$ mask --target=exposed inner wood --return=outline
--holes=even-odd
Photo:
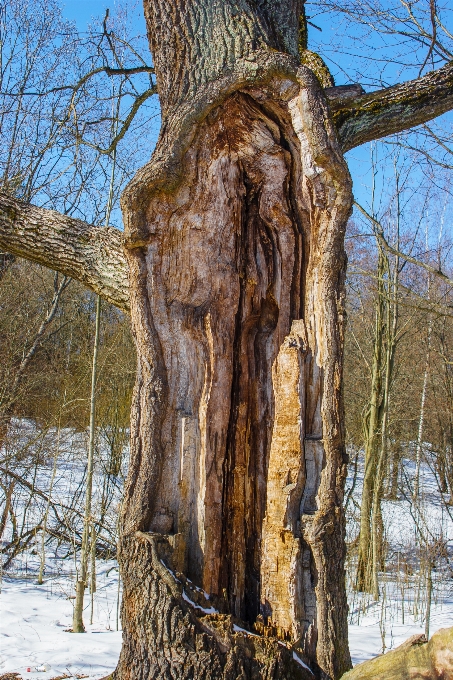
[[[265,89],[237,92],[206,118],[184,158],[183,181],[172,192],[154,191],[146,210],[147,244],[128,251],[131,280],[131,308],[139,365],[133,409],[131,464],[124,505],[123,532],[127,541],[137,531],[164,536],[172,547],[171,566],[213,597],[219,608],[260,631],[297,644],[309,659],[334,677],[349,664],[344,626],[346,606],[343,587],[327,587],[328,578],[343,565],[343,520],[341,506],[345,460],[340,426],[341,324],[344,262],[343,235],[351,201],[349,178],[341,159],[329,148],[331,129],[324,130],[322,107],[316,111],[324,136],[311,124],[307,133],[306,108],[313,105],[291,82],[279,84],[285,97],[270,97]],[[345,649],[328,648],[333,638]]]
[[[351,183],[336,135],[343,150],[428,120],[453,106],[452,63],[411,83],[366,95],[356,88],[332,88],[330,74],[315,78],[321,59],[306,52],[306,36],[298,34],[302,0],[145,0],[145,13],[162,109],[162,129],[152,157],[129,184],[122,197],[127,253],[120,252],[120,233],[110,229],[96,230],[89,225],[0,196],[0,246],[71,275],[131,314],[137,348],[138,370],[131,417],[131,462],[123,509],[120,554],[123,579],[123,644],[116,680],[178,680],[297,679],[312,676],[292,655],[295,648],[322,680],[340,677],[351,666],[347,643],[347,609],[342,574],[345,552],[342,498],[346,468],[342,427],[341,381],[343,334],[344,232],[351,205]],[[218,611],[205,611],[206,599],[204,589]],[[237,622],[258,632],[259,636],[239,630]],[[329,109],[319,83],[328,88]]]

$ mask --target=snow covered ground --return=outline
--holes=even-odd
[[[86,594],[85,622],[87,634],[71,634],[75,571],[73,556],[62,560],[62,550],[48,551],[44,585],[36,585],[39,560],[36,550],[40,537],[14,564],[14,568],[3,574],[0,599],[0,673],[17,672],[24,678],[43,680],[62,677],[99,679],[114,671],[121,646],[121,631],[117,616],[119,582],[116,562],[97,560],[97,590],[94,596],[93,622],[90,626],[90,594]],[[421,580],[417,574],[417,555],[413,552],[414,572],[408,575],[396,568],[381,576],[381,599],[377,602],[359,595],[350,588],[350,644],[353,663],[356,664],[395,647],[415,633],[423,632],[426,603],[420,595]],[[442,501],[434,477],[427,466],[422,467],[423,502],[416,518],[427,541],[442,537],[449,553],[453,558],[453,521],[451,513]],[[383,511],[387,538],[395,566],[399,554],[410,562],[412,546],[417,545],[414,536],[414,511],[408,498],[384,502]],[[430,632],[453,624],[453,578],[443,569],[433,570],[433,599],[430,621]],[[84,467],[81,457],[70,463],[62,448],[61,461],[52,496],[64,503],[66,494],[79,486]],[[357,516],[362,477],[359,468],[353,502],[348,511],[351,531]],[[37,478],[42,489],[48,489],[52,465],[51,459],[40,469]],[[412,463],[405,461],[406,474],[413,475]],[[110,508],[113,517],[117,508],[115,499]],[[26,499],[19,496],[17,509]],[[79,441],[77,447],[84,448]]]
[[[116,631],[116,615],[118,584],[118,575],[113,562],[106,563],[100,562],[98,566],[98,589],[95,595],[93,624],[89,626],[90,596],[86,596],[85,618],[87,634],[73,634],[65,631],[72,626],[72,601],[67,598],[74,593],[73,579],[66,574],[47,579],[42,586],[37,586],[35,578],[4,578],[0,600],[1,607],[0,622],[0,674],[8,672],[19,672],[25,679],[44,680],[64,675],[75,677],[86,676],[93,680],[101,678],[114,670],[121,646],[121,631]],[[349,629],[351,654],[354,665],[381,653],[383,633],[387,650],[394,648],[415,633],[424,632],[424,624],[406,611],[404,624],[401,615],[401,601],[390,598],[386,603],[387,617],[385,625],[381,626],[382,602],[372,603],[360,618],[358,624],[350,624]],[[431,631],[453,625],[453,592],[438,603],[433,604],[431,614]],[[35,668],[47,664],[49,668],[48,672],[36,672]]]
[[[86,594],[84,618],[87,634],[73,634],[67,631],[72,625],[73,599],[67,599],[74,595],[74,576],[63,572],[59,575],[46,578],[44,585],[36,585],[36,578],[3,578],[0,600],[0,673],[17,672],[25,678],[54,678],[59,676],[101,678],[114,670],[118,657],[121,644],[121,630],[117,631],[118,573],[115,562],[98,562],[97,589],[94,599],[93,625],[89,625],[90,615],[90,595]],[[50,670],[43,672],[34,670],[41,666],[48,666]]]
[[[95,679],[105,676],[115,668],[121,644],[121,632],[117,614],[119,581],[116,561],[97,560],[97,582],[94,596],[93,625],[89,625],[91,604],[89,592],[85,597],[84,620],[87,634],[71,634],[76,564],[66,539],[47,542],[43,585],[36,585],[40,562],[42,532],[38,532],[26,550],[17,557],[2,576],[0,600],[0,673],[17,672],[25,678],[87,677]],[[2,451],[3,457],[22,451],[41,457],[42,463],[36,468],[30,464],[27,455],[15,462],[13,469],[31,485],[43,492],[45,496],[35,496],[31,504],[29,487],[16,483],[13,509],[19,526],[31,529],[41,523],[46,510],[47,496],[51,493],[52,503],[49,509],[48,529],[61,529],[61,521],[65,535],[80,542],[83,516],[76,509],[82,507],[86,461],[87,435],[69,429],[40,431],[28,420],[15,420],[10,428],[8,449]],[[104,482],[108,448],[99,436],[94,480],[93,509],[95,518],[103,506],[103,522],[97,543],[107,551],[114,552],[116,543],[115,534],[123,476],[109,478],[109,488]],[[10,522],[3,537],[3,546],[12,538]],[[55,458],[57,462],[56,474],[52,483],[52,472]],[[49,671],[35,671],[37,667],[49,667]]]
[[[443,545],[443,557],[435,560],[432,575],[433,590],[429,628],[430,634],[441,628],[453,626],[453,509],[446,504],[448,496],[442,497],[434,472],[426,463],[422,463],[420,471],[420,501],[415,509],[411,500],[412,484],[415,473],[415,464],[406,458],[402,463],[402,487],[404,494],[400,491],[398,500],[383,500],[382,510],[385,538],[388,544],[389,573],[380,575],[380,600],[375,603],[371,595],[360,595],[354,591],[352,584],[355,574],[355,565],[350,566],[348,596],[350,610],[349,617],[349,637],[352,660],[354,665],[396,647],[411,636],[425,631],[426,603],[426,576],[420,573],[420,561],[423,557],[423,550],[429,554],[432,545]],[[363,477],[363,466],[359,465],[353,499],[349,506],[347,532],[350,541],[357,532]],[[352,483],[352,474],[347,481],[347,489]],[[414,568],[407,573],[407,566]]]
[[[385,643],[385,651],[395,648],[416,633],[424,633],[424,616],[415,616],[406,610],[403,623],[401,606],[402,606],[401,598],[391,596],[383,606],[382,601],[370,604],[366,611],[359,619],[359,623],[349,624],[349,638],[351,654],[353,665],[363,662],[383,652],[383,642]],[[430,620],[430,634],[441,628],[453,626],[453,592],[451,592],[432,605]]]

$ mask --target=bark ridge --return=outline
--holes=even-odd
[[[219,101],[192,130],[190,147],[183,153],[174,148],[145,170],[150,183],[141,183],[138,203],[132,185],[123,203],[126,224],[132,227],[126,236],[131,285],[131,311],[139,364],[132,414],[131,467],[124,500],[123,533],[127,545],[138,540],[136,532],[163,537],[171,547],[171,567],[211,596],[219,612],[211,618],[232,617],[274,644],[301,655],[322,677],[337,677],[350,666],[347,642],[345,594],[338,572],[344,562],[342,496],[345,469],[340,397],[345,224],[351,208],[350,180],[318,81],[309,69],[301,67],[286,78],[271,72]],[[129,609],[129,577],[135,581],[135,568],[123,544],[121,550],[125,588],[123,618],[126,641],[137,636],[137,624]],[[142,632],[148,654],[166,658],[176,644]],[[124,644],[117,677],[143,677],[129,672],[135,647]],[[162,168],[171,166],[179,156],[179,181],[164,187],[160,179]],[[148,601],[158,584],[155,574],[140,599]],[[264,667],[256,677],[287,677],[280,668],[274,676]],[[213,654],[212,669],[226,662]],[[293,657],[292,670],[303,668]],[[133,228],[141,220],[139,239]]]

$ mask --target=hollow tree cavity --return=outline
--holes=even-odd
[[[234,620],[272,641],[281,666],[291,646],[324,677],[338,677],[349,667],[344,584],[341,577],[344,560],[342,498],[346,461],[342,434],[341,377],[345,225],[351,209],[351,184],[318,78],[297,60],[299,21],[286,25],[286,41],[279,32],[272,3],[235,14],[235,3],[185,3],[185,9],[172,2],[173,14],[155,1],[145,5],[163,111],[162,133],[152,159],[127,189],[122,200],[131,286],[131,312],[139,365],[133,405],[131,467],[124,501],[122,563],[124,583],[123,625],[126,639],[116,676],[136,678],[134,659],[145,653],[139,665],[158,677],[185,677],[182,667],[196,667],[207,648],[211,651],[203,677],[228,677],[228,664],[244,665],[244,677],[285,677],[280,670],[270,671],[272,657],[235,651]],[[193,623],[192,644],[177,641],[175,624],[131,616],[129,604],[140,598],[151,612],[160,612],[162,579],[149,560],[149,576],[138,586],[135,573],[137,551],[154,553],[176,589],[184,583],[184,595],[171,597],[169,620],[188,616]],[[185,600],[188,580],[208,595],[218,613],[206,615]],[[162,639],[169,637],[168,647],[182,660],[169,660]],[[290,678],[299,676],[302,668],[293,660]],[[203,35],[203,46],[199,48],[195,35]]]
[[[144,0],[144,7],[162,111],[161,133],[150,162],[138,172],[122,196],[125,235],[111,228],[98,229],[54,212],[27,205],[10,196],[0,195],[0,247],[74,277],[131,315],[139,364],[131,412],[131,458],[122,511],[119,555],[124,585],[122,610],[123,644],[115,680],[281,679],[338,678],[349,666],[344,568],[345,547],[342,503],[346,465],[341,394],[345,257],[343,245],[345,226],[352,206],[351,181],[342,153],[367,141],[410,128],[453,108],[453,62],[412,81],[366,95],[358,84],[336,87],[319,56],[308,51],[302,1],[298,0]]]

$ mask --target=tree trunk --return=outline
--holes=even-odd
[[[312,678],[303,657],[319,677],[337,678],[349,667],[344,572],[344,517],[342,506],[346,468],[340,395],[343,345],[344,232],[352,201],[350,178],[341,151],[427,121],[453,108],[453,62],[416,80],[365,95],[360,85],[336,87],[319,57],[307,51],[303,0],[145,0],[145,11],[162,110],[162,130],[152,158],[126,189],[122,203],[126,232],[93,226],[0,194],[0,248],[70,275],[131,315],[139,358],[131,425],[131,461],[121,521],[120,559],[124,584],[123,617],[124,643],[115,678]]]
[[[115,678],[297,678],[309,672],[292,658],[296,651],[320,677],[337,678],[350,667],[343,572],[344,552],[343,488],[346,470],[340,393],[343,337],[344,233],[351,206],[351,181],[336,140],[322,89],[312,71],[296,62],[298,23],[280,34],[272,8],[239,12],[233,3],[161,3],[152,1],[145,4],[163,112],[162,133],[152,159],[127,189],[122,201],[129,266],[131,315],[138,356],[138,372],[132,408],[131,461],[123,508],[120,560],[124,585],[122,614],[124,643]],[[279,3],[278,20],[294,15],[297,3]],[[234,622],[254,633],[259,637],[236,630]],[[203,35],[202,49],[193,38]]]
[[[428,321],[428,329],[427,346],[425,362],[425,367],[421,399],[416,449],[415,456],[416,469],[415,470],[414,480],[413,499],[415,503],[418,503],[420,488],[420,474],[423,449],[423,431],[425,410],[425,406],[430,366],[431,342],[431,318]],[[428,286],[428,300],[429,298],[429,284]]]
[[[400,469],[402,457],[402,448],[401,443],[398,439],[394,443],[394,448],[393,448],[391,464],[390,483],[390,487],[388,495],[388,500],[398,500],[398,486],[400,473]]]
[[[365,451],[365,465],[360,513],[360,526],[356,586],[357,590],[371,592],[372,588],[372,569],[373,565],[372,554],[372,517],[373,501],[378,463],[383,411],[382,406],[382,378],[384,358],[384,323],[385,311],[384,284],[383,280],[385,264],[385,255],[379,250],[377,267],[378,287],[376,305],[370,399],[368,410],[364,419]]]
[[[79,569],[76,575],[76,596],[73,613],[73,633],[85,633],[85,628],[83,620],[84,596],[88,581],[88,568],[90,553],[90,534],[93,542],[95,533],[92,515],[92,502],[95,444],[96,432],[95,426],[96,412],[96,389],[98,366],[98,355],[100,339],[101,299],[98,295],[96,302],[95,327],[95,333],[92,364],[90,406],[89,436],[88,451],[84,517]]]

